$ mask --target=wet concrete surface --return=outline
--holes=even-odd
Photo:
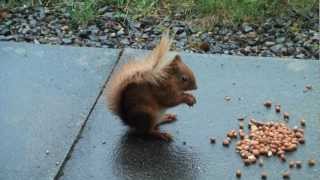
[[[59,46],[32,45],[23,43],[12,43],[0,42],[0,89],[0,180],[41,180],[52,179],[57,173],[71,146],[96,99],[105,81],[116,61],[119,50],[87,48],[78,48]]]
[[[62,180],[81,180],[92,179],[97,180],[106,179],[110,180],[137,179],[141,180],[148,179],[180,180],[197,179],[201,180],[222,179],[236,179],[235,174],[236,169],[241,169],[243,180],[260,179],[260,172],[268,172],[268,179],[282,179],[282,172],[289,169],[287,163],[283,163],[277,158],[264,158],[264,167],[256,165],[246,167],[234,149],[235,141],[227,148],[222,146],[222,141],[225,137],[227,131],[238,128],[238,116],[246,116],[245,123],[251,117],[264,121],[271,120],[283,122],[283,118],[272,110],[268,110],[262,105],[265,100],[270,99],[275,103],[280,103],[283,110],[290,112],[289,126],[299,125],[299,118],[304,117],[307,123],[305,130],[306,143],[287,156],[287,160],[301,160],[303,164],[301,169],[291,170],[291,180],[314,180],[320,178],[320,95],[320,66],[319,61],[304,61],[277,59],[189,54],[182,54],[182,58],[194,71],[197,77],[199,89],[194,93],[197,98],[197,104],[192,108],[182,105],[167,111],[176,113],[179,121],[160,127],[164,131],[170,132],[174,137],[174,142],[169,143],[147,139],[131,135],[118,119],[110,114],[106,109],[105,97],[101,97],[89,119],[79,141],[76,145],[70,159],[64,168]],[[127,49],[123,55],[120,64],[130,57],[141,56],[145,51]],[[311,168],[306,165],[309,158],[317,159],[318,164]],[[311,83],[313,90],[303,93],[304,86]],[[209,140],[210,136],[216,138],[216,144],[210,144]],[[224,96],[229,96],[231,101],[225,101]]]

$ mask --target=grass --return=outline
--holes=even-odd
[[[193,22],[202,22],[212,25],[212,23],[230,23],[237,24],[245,21],[250,22],[259,21],[271,16],[277,16],[286,15],[289,10],[293,10],[303,15],[307,14],[313,7],[318,9],[319,0],[176,0],[174,1],[170,0],[7,0],[7,5],[12,6],[16,6],[21,5],[21,3],[36,5],[40,3],[31,3],[34,2],[39,2],[46,6],[52,6],[59,2],[67,4],[74,24],[85,24],[94,19],[98,16],[97,9],[105,5],[111,5],[118,9],[116,16],[122,17],[129,17],[135,19],[150,15],[173,16],[178,13],[182,14],[185,20]]]
[[[67,5],[69,12],[70,12],[71,20],[72,25],[76,26],[77,25],[84,25],[91,21],[95,19],[98,14],[97,11],[98,7],[97,5],[97,1],[93,0],[74,1],[74,0],[73,1],[69,1]]]

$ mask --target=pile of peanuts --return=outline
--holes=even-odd
[[[269,157],[277,154],[279,158],[284,161],[286,160],[285,155],[286,152],[290,152],[296,150],[299,144],[303,144],[305,142],[304,137],[304,130],[296,127],[292,129],[288,127],[283,123],[276,123],[272,122],[264,123],[256,121],[252,119],[249,124],[250,133],[246,134],[240,129],[239,134],[241,140],[236,143],[236,149],[239,153],[243,160],[246,165],[248,165],[256,162],[257,158],[264,155]],[[236,137],[235,135],[230,137]]]

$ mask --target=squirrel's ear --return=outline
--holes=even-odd
[[[172,61],[172,63],[180,63],[181,62],[181,58],[180,55],[175,55],[175,56]]]
[[[178,66],[179,62],[180,64],[181,62],[182,61],[180,56],[179,55],[175,55],[175,56],[170,64],[172,67],[177,66]]]
[[[175,55],[175,56],[171,62],[170,65],[171,68],[170,68],[172,72],[173,73],[177,73],[179,69],[179,65],[181,62],[181,57],[179,55]]]

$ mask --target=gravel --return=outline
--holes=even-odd
[[[0,41],[9,41],[26,42],[44,44],[55,44],[111,48],[119,48],[128,47],[140,49],[151,49],[155,47],[162,33],[163,29],[170,27],[175,34],[175,38],[173,49],[191,52],[215,54],[224,54],[245,56],[286,57],[301,59],[319,59],[319,44],[320,40],[319,25],[319,17],[317,12],[311,13],[306,17],[293,13],[285,17],[271,17],[260,24],[244,23],[237,26],[233,26],[213,25],[212,31],[197,31],[187,22],[170,18],[161,18],[150,16],[143,17],[138,20],[124,19],[116,16],[116,11],[111,7],[106,6],[98,10],[99,17],[85,26],[72,26],[70,15],[66,8],[40,8],[20,7],[11,9],[7,16],[0,23]],[[297,26],[298,18],[303,19]]]

